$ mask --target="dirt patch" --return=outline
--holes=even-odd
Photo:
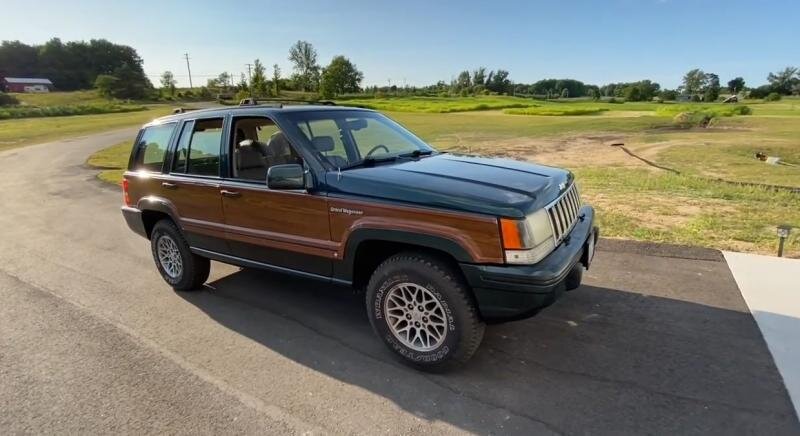
[[[519,137],[499,139],[464,138],[457,135],[450,135],[438,139],[437,143],[450,152],[485,155],[510,158],[520,160],[527,160],[548,165],[572,167],[591,166],[607,166],[649,168],[646,164],[630,157],[621,150],[611,147],[611,144],[624,142],[628,139],[625,135],[613,134],[592,134],[543,138]]]

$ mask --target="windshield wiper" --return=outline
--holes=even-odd
[[[399,157],[410,158],[416,158],[422,156],[431,155],[433,152],[433,150],[423,150],[417,149],[407,153],[403,153],[398,155]]]
[[[392,156],[376,158],[377,157],[366,157],[356,161],[348,164],[339,168],[339,170],[344,170],[359,167],[368,167],[378,163],[397,160],[399,156],[397,155],[392,155]]]

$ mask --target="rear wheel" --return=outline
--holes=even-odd
[[[155,224],[151,234],[151,250],[157,267],[163,279],[177,291],[186,291],[199,288],[208,278],[210,270],[210,261],[191,252],[190,248],[179,230],[171,220],[163,219]]]
[[[447,369],[469,360],[478,348],[484,334],[484,324],[480,319],[467,287],[460,274],[447,263],[435,257],[422,253],[408,252],[396,255],[386,260],[375,270],[368,284],[366,299],[370,321],[376,333],[402,362],[423,370],[436,371]]]

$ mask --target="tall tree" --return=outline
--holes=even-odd
[[[792,91],[793,85],[799,82],[798,76],[798,68],[794,67],[786,67],[784,70],[773,73],[769,73],[767,79],[774,91],[784,95],[789,95]]]
[[[683,78],[683,91],[688,94],[693,95],[701,94],[707,84],[707,76],[701,69],[693,69],[686,73],[686,74]]]
[[[456,82],[456,86],[460,89],[465,89],[471,87],[471,79],[470,72],[464,69],[457,77]]]
[[[490,74],[490,80],[488,80],[486,85],[489,90],[495,92],[499,93],[503,93],[507,92],[510,88],[510,81],[508,78],[509,74],[508,71],[502,70],[497,70],[494,74]]]
[[[276,97],[279,96],[280,88],[281,72],[280,68],[278,64],[273,64],[273,71],[272,80],[273,88],[273,92]]]
[[[737,77],[727,82],[728,91],[734,94],[738,93],[744,90],[745,86],[745,80],[741,77]]]
[[[295,81],[302,91],[315,90],[319,79],[319,72],[320,68],[317,62],[317,52],[309,42],[300,40],[291,47],[288,59],[292,62],[295,72]]]
[[[712,102],[717,100],[719,96],[721,88],[719,78],[719,76],[713,73],[707,73],[706,76],[706,85],[704,89],[703,88],[704,101],[708,102]]]
[[[175,93],[176,81],[172,72],[170,71],[165,71],[161,76],[160,81],[162,88],[167,89],[172,97]]]
[[[254,93],[258,96],[266,96],[268,92],[268,87],[265,73],[265,69],[263,65],[259,59],[255,59],[253,66],[253,69],[250,86]]]
[[[224,87],[222,88],[226,89],[232,85],[232,79],[231,75],[227,72],[221,72],[216,79],[218,86]]]
[[[472,81],[473,85],[485,85],[486,77],[486,67],[479,67],[473,71],[472,76]]]
[[[357,92],[363,79],[363,75],[351,61],[343,56],[336,56],[327,67],[323,70],[320,85],[320,94],[326,98],[331,98],[343,93],[348,93]]]

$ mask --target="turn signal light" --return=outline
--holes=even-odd
[[[510,219],[501,218],[500,223],[503,246],[506,249],[524,249],[520,227],[521,221]]]

